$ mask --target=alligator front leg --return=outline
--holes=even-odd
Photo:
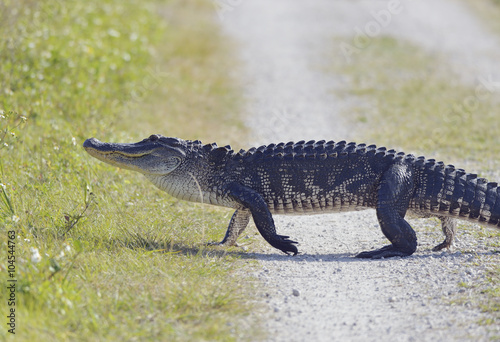
[[[262,196],[252,189],[241,185],[237,183],[232,183],[227,187],[228,195],[243,206],[245,210],[250,212],[257,228],[259,232],[269,244],[287,254],[291,253],[295,256],[298,252],[296,245],[297,242],[289,240],[287,236],[278,235],[277,236],[273,218]],[[226,237],[233,236],[233,232],[229,232],[229,228]],[[240,209],[234,214],[237,215]]]
[[[218,245],[233,246],[237,245],[236,241],[238,238],[248,225],[251,214],[250,210],[246,209],[238,209],[233,214],[228,226],[225,236],[222,241]]]
[[[411,170],[406,164],[395,164],[384,173],[379,186],[376,212],[378,220],[384,235],[390,240],[392,244],[377,250],[359,253],[356,257],[361,258],[370,258],[375,259],[399,256],[409,256],[415,252],[417,245],[417,240],[415,232],[404,218],[412,195],[413,184]]]

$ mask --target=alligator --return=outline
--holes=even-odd
[[[298,254],[297,243],[286,236],[277,234],[272,214],[317,214],[374,208],[382,231],[391,244],[378,249],[359,253],[355,257],[377,259],[397,256],[404,257],[413,254],[417,247],[416,233],[405,219],[407,211],[423,217],[438,217],[446,239],[432,250],[439,251],[452,245],[456,230],[456,218],[500,228],[500,189],[497,184],[442,162],[372,145],[320,140],[302,141],[265,145],[235,152],[229,145],[219,147],[216,143],[204,144],[198,140],[185,140],[155,134],[137,143],[106,143],[93,138],[87,139],[82,146],[90,155],[112,165],[139,172],[160,189],[179,199],[227,207],[235,209],[224,237],[218,245],[233,246],[252,218],[259,232],[269,244],[287,254]]]

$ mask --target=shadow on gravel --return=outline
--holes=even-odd
[[[199,245],[186,244],[182,242],[164,241],[149,237],[136,236],[135,239],[123,241],[124,240],[112,240],[107,242],[111,245],[118,245],[135,250],[152,251],[171,254],[177,254],[189,256],[200,254],[207,257],[223,257],[227,255],[245,259],[273,261],[314,262],[372,262],[374,259],[363,259],[354,257],[359,252],[353,253],[304,254],[299,254],[295,256],[282,254],[278,251],[273,254],[257,253],[245,252],[237,247],[233,247],[229,248],[225,247],[210,246],[205,244]],[[467,258],[477,256],[484,256],[498,254],[499,250],[471,252],[465,252],[457,251],[436,253],[425,249],[409,257],[397,257],[376,260],[383,261],[410,260],[426,259],[435,258],[439,259],[446,258]]]
[[[416,254],[408,257],[399,257],[380,259],[364,259],[355,257],[356,254],[346,253],[316,254],[304,254],[293,256],[278,254],[248,253],[236,253],[243,259],[253,259],[271,261],[287,261],[304,262],[302,261],[311,262],[373,262],[374,260],[386,262],[401,260],[421,260],[451,258],[449,259],[458,258],[465,258],[477,256],[484,256],[498,254],[498,251],[467,252],[459,252],[446,253],[448,252],[442,253]]]

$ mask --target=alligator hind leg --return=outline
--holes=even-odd
[[[456,226],[457,224],[456,219],[454,219],[450,217],[439,216],[440,221],[441,219],[442,226],[442,230],[445,236],[445,240],[441,243],[436,246],[431,250],[435,251],[439,251],[445,248],[450,248],[450,247],[453,243],[454,238],[456,231]]]
[[[415,232],[408,223],[401,217],[393,222],[388,221],[385,215],[380,216],[377,210],[377,215],[384,234],[391,242],[392,244],[388,245],[376,250],[362,252],[355,256],[358,258],[367,258],[376,259],[400,256],[402,257],[411,255],[415,252],[417,245],[417,240]],[[391,216],[391,220],[395,219]]]
[[[357,255],[358,258],[370,258],[375,259],[399,256],[409,256],[415,252],[417,245],[417,240],[415,232],[404,218],[412,195],[413,184],[411,173],[411,169],[406,164],[394,164],[384,174],[381,180],[378,192],[377,207],[376,211],[378,220],[384,235],[389,239],[392,244],[377,250],[363,252]]]

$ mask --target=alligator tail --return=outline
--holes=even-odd
[[[467,173],[462,169],[457,169],[452,165],[445,165],[432,159],[426,160],[422,156],[415,161],[418,176],[418,180],[412,206],[415,210],[440,216],[453,217],[481,223],[500,228],[500,189],[496,182],[488,182],[485,178],[480,178],[475,174]]]

